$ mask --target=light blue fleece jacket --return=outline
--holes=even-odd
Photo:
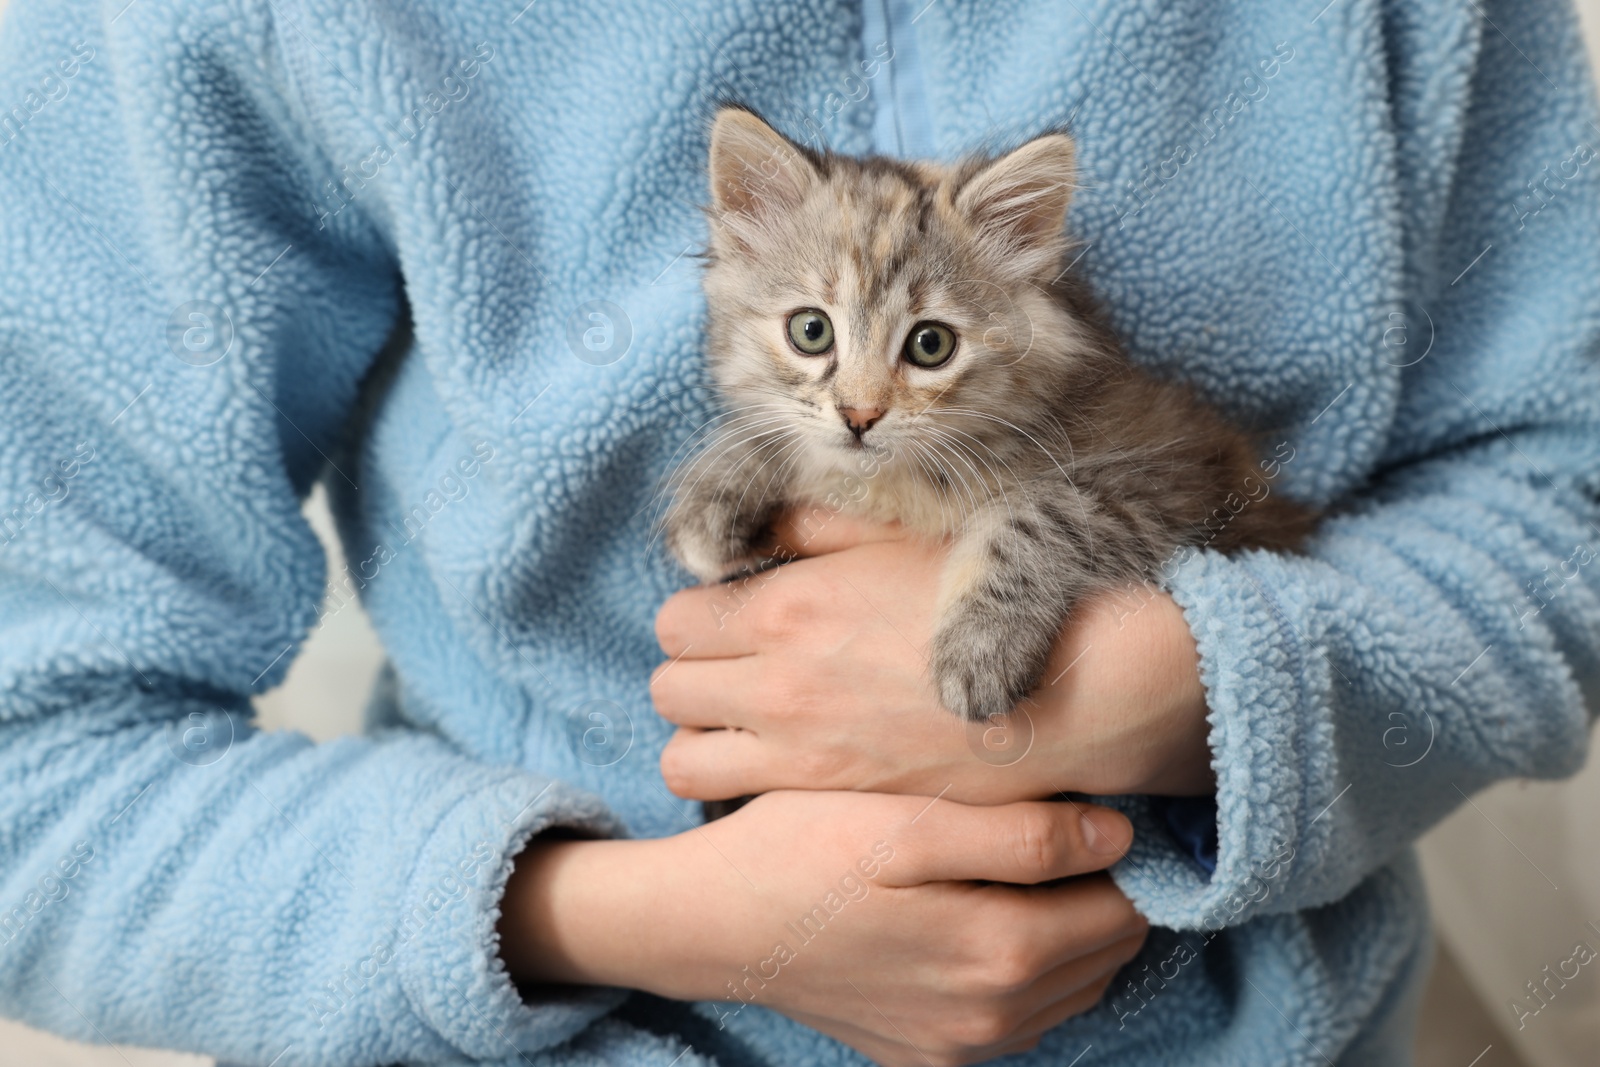
[[[854,1052],[762,1008],[675,1004],[591,989],[518,994],[502,971],[493,932],[510,857],[544,827],[662,836],[700,818],[663,788],[656,757],[670,732],[647,700],[654,609],[688,579],[648,543],[652,493],[673,452],[707,414],[697,273],[708,115],[716,99],[739,98],[813,144],[949,158],[1071,120],[1085,175],[1071,214],[1084,259],[1139,360],[1196,384],[1235,416],[1274,433],[1287,491],[1334,512],[1304,557],[1196,555],[1169,579],[1200,644],[1217,776],[1218,865],[1210,877],[1135,797],[1138,837],[1116,880],[1159,928],[1098,1009],[1063,1025],[1018,1064],[1401,1064],[1428,923],[1409,843],[1472,792],[1501,777],[1566,775],[1582,762],[1600,631],[1594,560],[1600,442],[1600,128],[1575,18],[1558,0],[1190,0],[1160,5],[1108,0],[613,0],[415,0],[14,0],[0,45],[0,1011],[76,1038],[200,1050],[240,1064],[859,1064]],[[337,606],[359,595],[393,661],[366,736],[327,743],[251,730],[249,697],[277,684],[314,626],[326,584]],[[351,572],[331,576],[299,504],[320,478],[335,496]]]

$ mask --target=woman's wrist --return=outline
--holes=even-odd
[[[1163,709],[1159,734],[1165,743],[1158,750],[1160,758],[1151,763],[1148,776],[1140,792],[1159,795],[1198,796],[1215,792],[1207,695],[1199,675],[1199,650],[1179,605],[1164,593],[1159,604],[1151,606],[1160,613],[1155,621],[1162,631],[1160,639],[1153,639],[1151,668],[1164,684],[1160,688],[1166,699],[1156,705]]]
[[[668,841],[593,840],[535,837],[516,859],[502,902],[498,927],[501,957],[513,979],[523,983],[579,984],[643,989],[669,996],[670,974],[655,974],[640,946],[660,937],[664,924],[655,920],[652,909],[659,897],[659,883],[646,873],[659,868]]]
[[[1215,791],[1206,692],[1200,679],[1198,649],[1178,604],[1167,594],[1151,590],[1140,595],[1112,594],[1085,604],[1061,636],[1044,675],[1046,682],[1033,697],[1038,760],[1030,756],[1034,773],[1058,780],[1051,788],[1101,794],[1205,795]]]

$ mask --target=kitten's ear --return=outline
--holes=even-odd
[[[987,232],[1000,232],[1030,247],[1053,243],[1061,238],[1076,175],[1074,140],[1062,133],[1051,133],[1038,137],[988,164],[964,183],[956,197],[955,207]]]
[[[738,107],[725,107],[717,114],[711,133],[709,172],[713,206],[718,214],[756,220],[797,207],[820,176],[804,151],[750,111]]]

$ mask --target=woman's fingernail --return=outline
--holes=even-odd
[[[1092,812],[1084,811],[1080,813],[1084,843],[1090,851],[1105,855],[1123,855],[1131,843],[1132,835],[1131,822],[1121,814],[1103,809]]]

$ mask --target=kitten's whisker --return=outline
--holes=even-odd
[[[995,415],[966,408],[942,408],[937,413],[986,419],[1000,424],[1020,434],[1038,447],[1073,488],[1077,489],[1076,483],[1048,448],[1031,433],[1014,423]],[[1065,439],[1070,451],[1070,439]]]
[[[746,405],[734,411],[717,411],[693,428],[668,459],[669,470],[675,467],[679,460],[680,454],[694,445],[697,439],[711,428],[710,432],[719,432],[731,425],[752,417],[757,413],[766,411],[781,412],[788,409],[776,404]]]
[[[957,528],[951,523],[950,497],[941,478],[942,466],[931,453],[928,458],[934,464],[931,468],[928,462],[924,461],[923,454],[929,447],[924,443],[916,440],[908,440],[906,444],[911,458],[924,473],[929,484],[937,494],[940,513],[940,529],[946,531]]]
[[[1006,507],[1008,519],[1015,521],[1016,513],[1010,495],[1010,489],[1016,489],[1026,501],[1032,498],[1033,492],[1029,481],[1019,476],[1006,458],[986,441],[955,426],[941,428],[945,434],[958,434],[972,442],[970,446],[958,441],[952,442],[953,446],[959,445],[963,451],[971,454],[987,467],[993,475]],[[987,453],[1005,469],[1007,477],[1001,477],[981,453]]]
[[[972,518],[976,517],[984,507],[992,506],[995,491],[988,481],[976,472],[968,458],[970,450],[962,448],[955,442],[948,442],[943,445],[944,450],[956,456],[974,470],[973,480],[979,483],[984,490],[982,502],[974,501]],[[1012,517],[1009,497],[1002,495],[1002,499],[1008,513],[1008,517]],[[963,481],[967,480],[963,474]]]
[[[676,497],[695,490],[717,465],[716,461],[720,456],[742,448],[762,449],[769,446],[773,438],[781,439],[791,435],[792,431],[781,425],[786,419],[777,415],[760,419],[758,426],[777,425],[776,429],[741,427],[740,438],[731,442],[725,437],[712,446],[697,452],[669,477],[663,480],[663,487],[657,494],[658,499],[670,494]],[[652,523],[652,532],[645,547],[646,554],[652,550],[657,539],[665,530],[667,515],[670,511],[670,501]]]
[[[757,450],[767,447],[775,439],[780,439],[791,432],[780,424],[781,420],[774,420],[770,424],[745,432],[734,440],[722,439],[715,445],[698,454],[681,473],[681,478],[676,480],[675,486],[679,491],[693,492],[718,465],[717,461],[722,455],[742,449]]]
[[[1030,434],[1006,420],[968,409],[944,409],[959,414],[987,418],[1018,430],[1041,449],[1051,460],[1073,490],[1072,494],[1067,494],[1078,513],[1082,530],[1086,538],[1087,551],[1091,553],[1095,550],[1094,531],[1094,524],[1091,520],[1090,499],[1078,487],[1075,481],[1054,461],[1054,457]]]
[[[697,462],[691,467],[689,473],[697,472],[692,482],[681,482],[677,484],[677,493],[693,492],[718,465],[713,460],[718,457],[708,452],[696,457]],[[644,550],[646,556],[652,551],[658,538],[664,535],[671,509],[670,503],[653,524],[651,533]],[[770,447],[771,441],[764,441],[749,448],[753,452],[759,451],[764,452]],[[738,467],[721,475],[725,482],[738,474]],[[783,431],[773,431],[779,435]]]
[[[955,427],[944,428],[930,425],[926,429],[944,442],[949,450],[971,466],[969,455],[983,465],[990,477],[984,480],[986,491],[986,502],[992,501],[997,489],[1006,505],[1008,516],[1015,518],[1008,492],[1008,484],[1020,487],[1024,484],[1007,461],[986,442]],[[956,438],[953,434],[960,434],[992,455],[1006,470],[1007,477],[1003,477],[980,452]]]
[[[703,426],[720,421],[733,420],[753,412],[768,410],[787,410],[789,405],[767,402],[765,403],[747,403],[736,406],[719,405],[709,418],[699,425]]]
[[[954,440],[935,433],[934,439],[926,442],[935,458],[947,453],[965,465],[972,473],[974,480],[984,486],[985,504],[992,496],[992,491],[987,481],[959,448]],[[947,464],[943,464],[946,473],[959,479],[962,487],[966,492],[973,505],[973,515],[977,512],[980,506],[965,475],[960,470],[952,468]],[[967,514],[963,513],[963,523],[968,518]]]
[[[709,433],[726,433],[734,426],[763,415],[778,414],[786,414],[790,409],[778,404],[763,404],[759,405],[748,405],[732,411],[721,411],[697,425],[674,453],[674,457],[685,448],[693,444],[697,438]]]
[[[740,412],[720,414],[713,419],[701,424],[679,448],[672,457],[672,465],[676,465],[679,453],[694,445],[697,437],[715,438],[711,441],[701,441],[706,447],[696,453],[696,459],[714,449],[724,447],[732,437],[755,427],[788,421],[792,416],[788,410],[776,405],[763,405],[758,407],[748,408]]]
[[[764,442],[758,447],[763,454],[762,462],[747,478],[738,503],[731,514],[737,515],[742,510],[744,499],[769,465],[780,456],[786,456],[784,465],[771,480],[779,481],[787,469],[789,462],[799,454],[795,446],[802,443],[804,439],[788,428],[777,431],[777,444],[771,441]],[[743,468],[736,466],[725,473],[723,483],[718,488],[725,488]]]
[[[739,502],[735,509],[736,515],[742,509],[745,497],[762,474],[778,457],[788,455],[772,481],[780,481],[783,474],[787,469],[789,462],[798,452],[795,445],[803,443],[799,435],[792,432],[787,433],[787,439],[773,451],[769,452],[760,465],[750,475],[741,491]]]
[[[964,502],[958,495],[954,498],[960,509],[960,525],[964,526],[971,516],[978,512],[980,505],[965,474],[960,470],[945,462],[937,442],[931,441],[920,442],[927,451],[929,459],[967,496]],[[970,511],[966,505],[969,501],[971,505]]]
[[[939,465],[954,482],[954,487],[957,491],[952,497],[959,513],[959,524],[952,529],[964,529],[977,514],[980,506],[969,479],[959,470],[951,465],[945,454],[949,449],[941,448],[936,442],[928,442],[926,446],[931,460]]]
[[[1024,483],[1007,460],[996,451],[988,443],[958,427],[938,427],[929,425],[926,430],[951,442],[953,448],[957,446],[974,456],[989,472],[996,485],[1004,492],[1006,481],[1019,486]],[[1009,478],[1003,478],[993,465],[978,452],[978,447],[993,457],[1004,468]],[[963,444],[951,435],[957,435],[972,442],[977,448]]]
[[[947,531],[958,528],[951,520],[952,512],[952,501],[946,484],[941,481],[942,465],[931,453],[927,445],[920,441],[907,441],[907,447],[912,459],[925,474],[938,495],[938,502],[940,517],[940,530]]]
[[[765,432],[772,432],[764,428],[787,421],[786,416],[764,416],[759,420],[753,416],[742,416],[727,427],[719,427],[714,431],[722,436],[711,446],[695,451],[680,462],[676,453],[659,485],[641,510],[660,509],[662,502],[683,488],[695,471],[710,464],[718,450],[726,450],[734,434],[743,434],[755,429],[754,434],[747,435],[746,442],[734,442],[734,444],[752,442]],[[665,514],[658,514],[653,522],[661,522]],[[698,483],[700,478],[694,478],[694,483]]]

